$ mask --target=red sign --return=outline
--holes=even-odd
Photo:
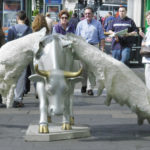
[[[59,11],[59,7],[57,6],[49,6],[48,8],[48,12],[53,12],[58,13]]]
[[[7,11],[5,10],[10,11],[8,10],[12,11],[16,11],[21,10],[21,6],[20,2],[16,2],[12,1],[14,2],[10,1],[6,1],[5,3],[4,1],[4,11]]]

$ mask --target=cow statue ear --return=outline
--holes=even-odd
[[[70,40],[66,41],[62,40],[62,45],[64,49],[66,47],[71,48],[72,46],[72,41],[68,41]]]
[[[34,48],[33,52],[34,51],[35,58],[38,59],[39,59],[43,52],[43,49],[45,45],[44,42],[46,41],[47,37],[47,36],[43,37],[42,37],[39,42],[36,42],[33,48]]]
[[[40,58],[39,57],[40,52],[41,54],[42,47],[43,45],[41,41],[37,42],[34,46],[34,54],[36,59]]]
[[[39,31],[42,37],[44,37],[46,34],[46,28],[44,27]]]
[[[34,44],[33,48],[34,54],[36,54],[40,48],[40,46],[44,45],[43,44],[43,41],[47,38],[46,33],[46,28],[45,27],[43,28],[39,31],[36,33],[38,33],[37,36],[39,36],[39,41]]]

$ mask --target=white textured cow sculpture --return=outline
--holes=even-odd
[[[66,41],[72,41],[72,48],[76,56],[87,65],[89,70],[94,73],[94,74],[99,82],[99,94],[101,94],[104,88],[105,87],[107,91],[107,95],[105,103],[106,105],[110,105],[112,99],[114,99],[118,104],[122,105],[126,104],[131,110],[137,114],[138,118],[138,125],[143,124],[144,119],[147,119],[150,124],[150,92],[143,82],[134,72],[121,62],[104,53],[93,46],[88,44],[81,38],[74,35],[67,35],[63,40],[66,38]]]
[[[36,56],[34,60],[35,70],[38,74],[33,74],[35,75],[30,76],[30,79],[36,82],[37,82],[37,91],[40,102],[40,111],[39,132],[42,133],[47,133],[49,132],[48,127],[48,122],[50,122],[52,114],[53,115],[63,115],[63,124],[62,129],[67,130],[71,129],[71,124],[73,124],[72,105],[72,100],[74,88],[74,84],[79,80],[81,79],[77,76],[79,76],[81,72],[81,68],[78,72],[73,72],[74,54],[70,48],[69,46],[71,45],[70,41],[63,41],[61,37],[61,35],[55,35],[51,36],[47,36],[44,41],[39,43],[39,47],[37,53],[34,55]]]
[[[14,88],[16,87],[16,83],[19,77],[24,69],[33,59],[33,55],[37,49],[35,49],[37,43],[39,43],[42,38],[46,35],[46,29],[42,29],[41,31],[34,33],[28,35],[21,38],[7,43],[1,47],[0,52],[0,94],[2,95],[3,99],[3,103],[6,103],[7,107],[7,108],[12,106],[13,99],[14,93]]]

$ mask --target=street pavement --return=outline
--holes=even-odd
[[[25,108],[14,108],[8,109],[4,108],[0,108],[0,150],[150,150],[150,127],[146,120],[144,123],[144,125],[140,126],[137,125],[137,116],[126,106],[121,106],[114,101],[113,100],[109,107],[104,105],[104,101],[106,97],[106,89],[100,97],[96,95],[97,88],[94,89],[94,96],[89,96],[85,94],[80,94],[80,84],[77,84],[75,91],[74,99],[74,103],[75,125],[86,125],[90,127],[91,131],[91,136],[87,138],[75,139],[57,141],[47,142],[25,142],[24,137],[29,124],[38,124],[39,116],[39,103],[36,97],[35,99],[33,85],[30,94],[25,95],[24,100]],[[60,122],[63,117],[55,117],[52,119],[56,122]],[[137,71],[143,74],[144,70],[137,69]]]

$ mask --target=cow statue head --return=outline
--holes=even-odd
[[[37,63],[35,66],[35,70],[38,75],[36,75],[36,79],[37,77],[39,78],[38,81],[42,81],[44,83],[45,87],[46,96],[49,100],[49,108],[48,110],[50,114],[57,115],[62,115],[64,110],[64,104],[67,103],[65,104],[69,105],[70,93],[71,95],[73,91],[73,87],[74,83],[80,80],[81,79],[77,77],[81,74],[82,68],[78,71],[76,72],[72,72],[60,70],[53,70],[47,71],[39,70],[38,65]]]

